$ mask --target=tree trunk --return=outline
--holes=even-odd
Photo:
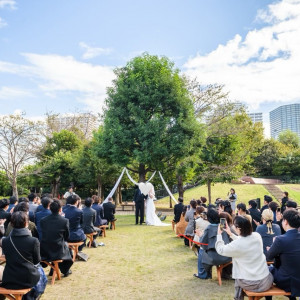
[[[121,195],[120,197],[121,189],[121,185],[119,185],[116,190],[115,197],[115,206],[117,207],[120,203]]]
[[[169,197],[170,208],[173,208],[172,203],[172,199],[173,198]]]
[[[52,195],[55,199],[57,197],[60,183],[60,179],[59,181],[60,177],[59,179],[55,179],[52,183]]]
[[[101,175],[98,175],[97,178],[97,194],[101,199],[101,194],[102,194],[101,190],[102,188]]]
[[[180,175],[178,175],[177,180],[178,185],[178,189],[179,197],[183,198],[184,192],[183,183],[182,176]]]
[[[212,180],[208,179],[207,184],[208,190],[208,194],[209,204],[211,204],[211,181]]]
[[[143,164],[139,164],[139,182],[145,182],[146,174],[145,165]]]
[[[13,196],[15,196],[18,200],[18,195],[17,182],[17,178],[14,176],[12,179],[12,183],[11,181]]]

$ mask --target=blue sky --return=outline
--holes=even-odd
[[[0,114],[10,114],[21,110],[31,117],[39,117],[50,111],[63,113],[77,110],[102,111],[106,88],[114,77],[112,70],[116,67],[124,65],[129,59],[146,51],[151,54],[164,55],[175,61],[176,65],[184,73],[199,80],[202,84],[213,83],[224,83],[233,100],[245,101],[251,111],[263,111],[266,116],[268,111],[283,104],[300,102],[299,71],[300,55],[299,51],[300,23],[300,0],[273,1],[269,0],[186,0],[159,0],[106,1],[96,0],[46,0],[40,1],[0,0]]]

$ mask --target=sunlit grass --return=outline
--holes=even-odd
[[[249,200],[259,198],[263,201],[264,195],[271,195],[262,185],[252,184],[234,184],[222,183],[218,183],[213,185],[211,189],[212,193],[212,203],[214,203],[216,198],[226,199],[230,188],[234,188],[236,192],[238,199],[237,203],[242,202],[247,203]],[[191,199],[200,199],[201,195],[208,199],[208,193],[206,185],[202,185],[191,189],[186,190],[184,194],[184,203],[188,204]],[[169,196],[156,202],[155,204],[157,208],[169,207]],[[174,194],[175,198],[178,199],[178,194]]]
[[[295,201],[299,204],[300,204],[300,184],[286,184],[282,185],[278,185],[279,188],[283,191],[287,191],[289,194],[289,198],[293,199]]]

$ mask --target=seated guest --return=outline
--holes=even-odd
[[[77,242],[84,241],[85,243],[86,237],[82,228],[83,218],[83,211],[77,208],[79,201],[80,198],[76,195],[70,195],[67,199],[69,203],[69,208],[64,212],[65,214],[65,218],[69,219],[69,227],[70,233],[68,241],[73,242]],[[79,247],[79,251],[81,251],[84,246],[84,244]]]
[[[223,264],[227,263],[231,261],[231,257],[224,256],[217,253],[215,248],[215,244],[217,239],[217,235],[218,225],[220,222],[220,218],[218,212],[214,209],[208,209],[207,214],[207,219],[210,224],[208,225],[199,241],[199,242],[205,244],[200,247],[204,250],[199,252],[198,259],[198,274],[194,274],[194,276],[199,278],[204,279],[212,278],[212,266],[217,265]],[[230,276],[230,268],[224,268],[222,275],[227,278]],[[225,230],[222,234],[224,240],[226,244],[229,243],[229,237]]]
[[[14,212],[20,211],[25,212],[28,216],[29,214],[29,206],[28,202],[21,202],[14,208]],[[28,229],[31,233],[33,237],[39,238],[39,237],[38,233],[37,228],[34,222],[31,222],[29,219],[28,225]],[[9,236],[12,230],[13,230],[13,225],[12,227],[11,221],[8,225],[7,230],[6,228],[5,236]]]
[[[185,221],[185,215],[187,210],[187,206],[184,206],[183,209],[180,219],[178,223],[176,223],[175,230],[176,235],[183,235],[185,232],[185,230],[188,224],[189,223]]]
[[[9,201],[6,199],[1,199],[0,202],[0,219],[5,219],[4,225],[5,229],[6,230],[9,223],[10,222],[11,214],[12,213],[8,212],[7,211],[9,205]]]
[[[203,207],[207,208],[206,204],[205,204],[207,201],[206,197],[202,197],[201,195],[200,199]]]
[[[100,204],[100,197],[96,196],[95,195],[94,200],[93,198],[94,202],[92,205],[92,210],[93,208],[96,212],[96,218],[94,224],[96,226],[106,225],[108,220],[104,219],[104,215],[102,206]]]
[[[11,210],[15,208],[14,207],[18,204],[18,200],[17,197],[13,196],[12,195],[9,199],[9,206],[7,210],[7,212],[10,212],[11,214]]]
[[[198,243],[200,238],[204,231],[210,223],[207,220],[207,216],[205,210],[206,209],[202,206],[198,206],[196,207],[195,224],[195,234],[193,240],[194,242]],[[192,248],[196,255],[198,255],[198,251],[199,247],[197,244],[193,243]]]
[[[59,200],[55,200],[50,204],[50,208],[51,214],[45,217],[40,220],[40,227],[42,235],[41,244],[41,256],[42,260],[48,261],[59,260],[63,260],[63,262],[59,263],[59,268],[62,274],[63,273],[65,277],[72,273],[70,269],[73,263],[69,248],[66,242],[69,237],[69,220],[61,216],[60,214],[62,211],[61,204]],[[51,268],[50,275],[53,272]],[[50,199],[48,198],[42,198],[45,199]]]
[[[272,285],[273,281],[273,277],[269,270],[264,256],[261,236],[257,232],[252,233],[252,227],[249,219],[243,216],[236,216],[234,220],[234,225],[239,236],[233,235],[227,225],[222,232],[219,225],[218,230],[218,234],[215,246],[218,254],[223,256],[232,257],[232,276],[235,280],[235,294],[234,299],[239,300],[244,299],[243,290],[244,289],[255,292],[262,292],[268,290]],[[234,240],[228,244],[226,244],[227,240],[224,241],[223,231],[225,231]]]
[[[235,232],[235,228],[233,224],[233,220],[232,216],[228,213],[224,212],[220,212],[222,213],[219,213],[219,217],[221,218],[225,218],[228,226],[232,233],[237,235],[236,230]]]
[[[104,218],[107,220],[108,224],[115,220],[114,213],[115,215],[115,205],[111,202],[113,202],[113,198],[111,196],[108,200],[108,202],[104,203],[103,204]],[[112,229],[112,223],[110,226],[110,229]]]
[[[185,221],[189,223],[188,224],[187,226],[184,234],[187,236],[194,236],[195,226],[195,222],[196,204],[196,199],[195,201],[194,199],[190,201],[190,209],[186,212],[185,217]]]
[[[28,195],[29,205],[29,211],[34,213],[35,215],[38,206],[39,206],[38,200],[39,198],[36,193],[32,193]]]
[[[180,220],[184,205],[183,204],[183,199],[184,198],[180,197],[178,199],[178,205],[177,203],[174,207],[174,217],[173,221],[176,223],[178,223]]]
[[[66,199],[66,203],[62,208],[63,213],[65,213],[65,212],[70,206],[70,200],[73,198],[69,197]]]
[[[292,297],[289,299],[296,299],[300,294],[300,233],[297,231],[300,226],[300,214],[294,209],[290,209],[284,211],[283,216],[282,225],[286,233],[283,235],[276,237],[271,247],[267,249],[267,260],[272,262],[275,258],[275,265],[269,268],[274,277],[274,284],[287,292],[291,292]]]
[[[282,220],[283,216],[282,213],[281,213],[277,211],[276,214],[276,224],[279,225],[281,230],[282,234],[285,234],[285,231],[283,227],[282,226]],[[297,203],[291,200],[290,200],[288,201],[287,201],[285,206],[285,210],[297,209]]]
[[[253,231],[256,231],[257,226],[258,226],[261,221],[261,214],[260,210],[257,209],[257,204],[255,200],[251,200],[247,203],[249,204],[249,208],[248,210],[252,218],[252,225]]]
[[[28,223],[28,215],[24,212],[18,211],[13,213],[11,219],[11,223],[13,227],[10,237],[3,239],[2,243],[3,253],[6,258],[6,265],[3,273],[2,286],[7,289],[19,289],[32,288],[39,282],[40,276],[39,270],[35,267],[40,261],[40,245],[38,239],[31,236],[31,232],[27,229]]]
[[[249,219],[250,223],[252,223],[252,218],[250,214],[248,214],[248,212],[246,208],[246,205],[243,203],[239,203],[237,206],[237,212],[239,216],[244,216]]]
[[[272,245],[274,237],[281,235],[281,230],[279,225],[275,224],[273,224],[273,212],[269,209],[265,209],[262,214],[262,217],[263,225],[259,225],[256,230],[256,232],[257,232],[261,235],[263,243],[263,251],[266,256],[267,251],[266,249]]]
[[[232,215],[233,213],[232,206],[229,200],[221,200],[218,202],[219,212],[225,211],[224,212],[230,213],[228,214]]]
[[[269,204],[273,201],[272,197],[267,195],[264,195],[264,204],[260,211],[262,213],[264,209],[268,209],[269,208]]]
[[[95,210],[91,208],[92,203],[92,199],[90,198],[86,198],[85,202],[85,206],[82,211],[83,213],[83,222],[82,227],[84,231],[85,234],[88,234],[96,232],[98,234],[93,235],[93,241],[92,246],[96,248],[97,246],[96,242],[95,241],[96,237],[99,235],[100,231],[101,230],[93,225],[95,221],[96,217],[96,212]]]
[[[40,224],[41,219],[47,216],[51,215],[50,207],[51,199],[47,197],[43,197],[45,198],[42,198],[42,203],[43,209],[35,214],[35,224],[36,224],[39,236],[39,237],[40,242],[42,238],[42,234]]]
[[[273,222],[276,222],[276,217],[277,209],[279,209],[279,204],[273,201],[269,204],[269,208],[273,213]]]

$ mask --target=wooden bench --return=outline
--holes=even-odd
[[[57,275],[57,279],[60,280],[61,280],[61,275],[58,264],[64,261],[62,260],[55,260],[53,261],[49,261],[51,262],[45,261],[40,261],[43,263],[49,266],[53,271],[51,283],[51,285],[53,285],[55,281]]]
[[[133,203],[123,203],[121,204],[122,210],[123,211],[127,211],[123,208],[127,207],[131,207],[131,211],[134,211],[135,207],[135,204]]]
[[[245,290],[245,289],[243,290],[246,295],[247,297],[248,295],[249,300],[258,300],[266,296],[290,296],[291,294],[290,292],[286,292],[283,290],[273,285],[270,289],[264,292],[253,292]]]
[[[99,232],[95,232],[86,234],[85,233],[86,237],[89,239],[88,246],[89,244],[89,248],[91,248],[92,242],[93,244],[94,236],[95,235],[99,234],[97,233]]]
[[[232,262],[228,262],[228,263],[220,265],[217,265],[216,267],[217,271],[217,275],[218,281],[219,286],[222,286],[222,273],[223,269],[231,264],[232,264]]]
[[[82,240],[81,242],[77,242],[73,243],[72,242],[68,242],[68,246],[73,252],[73,262],[75,262],[77,255],[79,251],[78,249],[80,245],[81,246],[84,242]]]
[[[11,300],[21,300],[23,296],[24,295],[28,293],[31,289],[32,288],[22,289],[18,290],[6,289],[2,287],[0,287],[0,294],[4,295],[7,298]]]
[[[175,228],[176,222],[175,224],[174,220],[172,220],[172,229],[174,232]]]
[[[110,226],[106,225],[102,225],[97,227],[102,230],[102,236],[105,237],[106,237],[106,229]]]

